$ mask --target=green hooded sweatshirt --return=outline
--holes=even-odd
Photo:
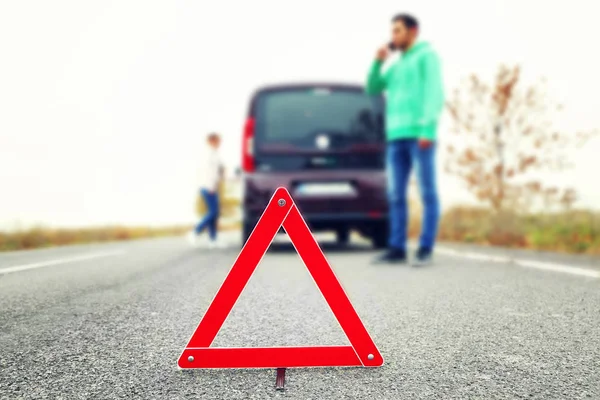
[[[386,136],[388,141],[399,139],[420,138],[431,140],[436,140],[438,122],[444,106],[444,94],[439,57],[429,44],[425,42],[418,42],[408,49],[397,62],[386,71],[382,72],[383,62],[376,60],[372,65],[367,81],[366,90],[368,94],[376,95],[386,91]]]

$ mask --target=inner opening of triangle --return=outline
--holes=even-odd
[[[351,345],[328,305],[287,235],[278,234],[253,274],[211,346],[218,347],[267,347],[290,346],[336,346]],[[335,272],[337,267],[328,259]]]

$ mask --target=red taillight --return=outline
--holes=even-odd
[[[249,118],[246,122],[244,129],[243,137],[242,152],[242,168],[244,172],[253,172],[255,168],[254,155],[254,134],[255,122],[253,118]]]

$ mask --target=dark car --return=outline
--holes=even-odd
[[[386,247],[388,238],[385,163],[385,142],[383,116],[385,104],[383,96],[372,96],[365,93],[364,87],[357,85],[331,84],[298,84],[263,87],[252,95],[248,117],[243,135],[242,158],[243,182],[243,239],[245,243],[277,187],[287,187],[312,232],[335,231],[340,244],[348,242],[350,232],[354,230],[371,239],[374,246],[378,248]]]

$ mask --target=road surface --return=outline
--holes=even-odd
[[[0,399],[258,399],[281,398],[306,399],[600,399],[600,265],[593,259],[462,246],[440,246],[435,266],[420,268],[370,265],[374,252],[360,241],[345,250],[322,242],[329,261],[386,361],[382,368],[332,368],[287,370],[286,392],[274,391],[275,370],[178,370],[176,361],[237,255],[240,246],[232,236],[230,249],[213,251],[190,248],[181,237],[0,254]],[[214,346],[342,345],[348,342],[296,253],[283,236],[265,256],[216,339]]]

